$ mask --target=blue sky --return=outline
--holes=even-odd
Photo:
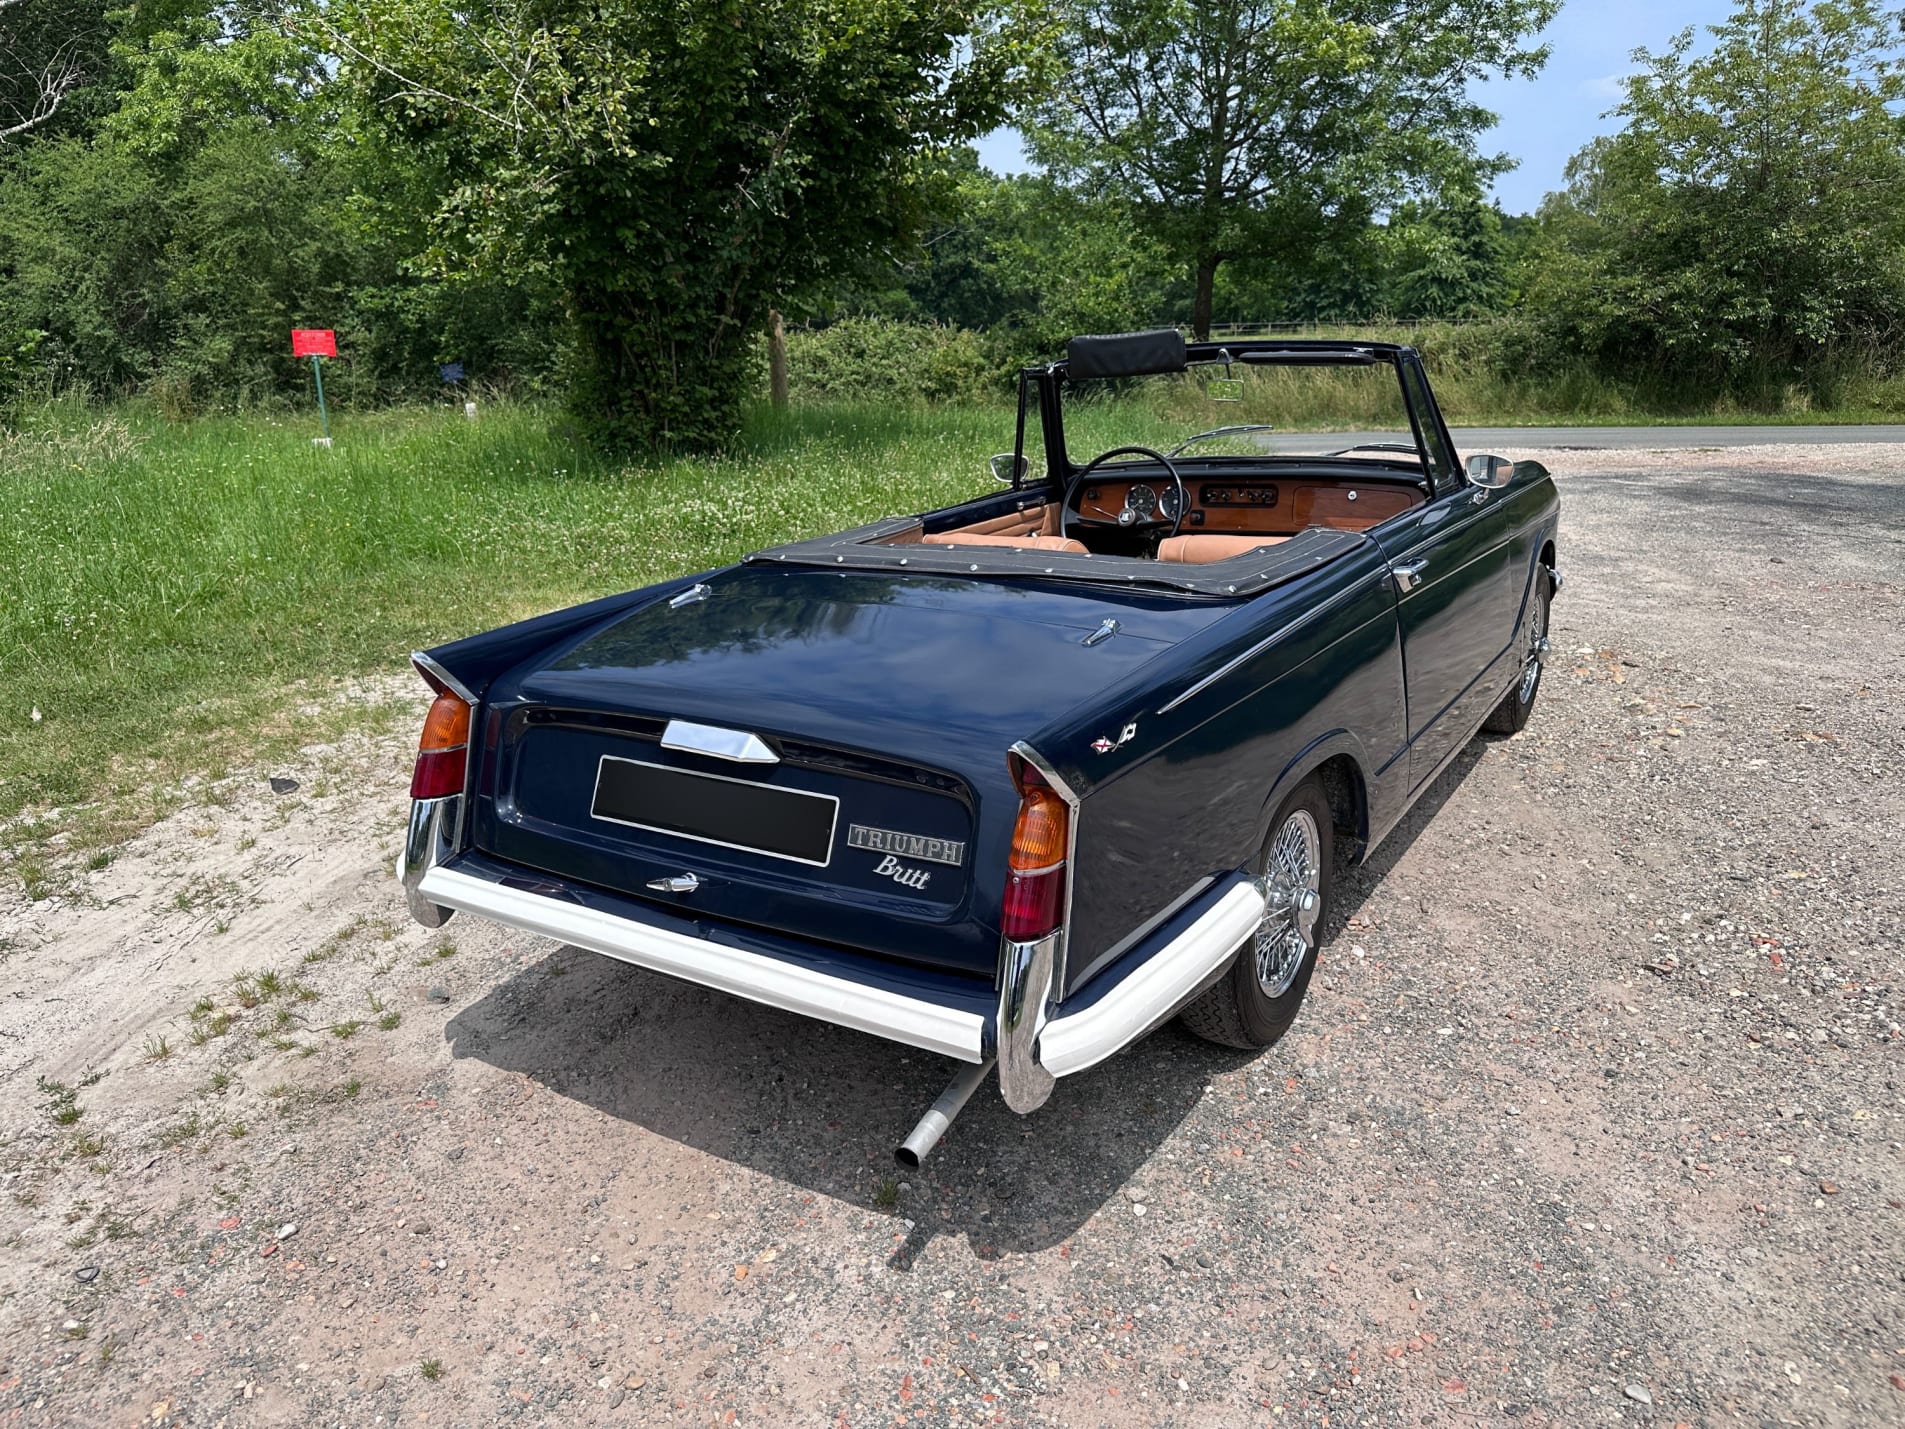
[[[1566,161],[1592,138],[1618,127],[1603,115],[1620,101],[1619,78],[1631,70],[1630,54],[1637,46],[1660,51],[1681,28],[1719,23],[1732,8],[1728,0],[1569,0],[1544,35],[1553,52],[1545,69],[1536,81],[1491,81],[1477,88],[1478,99],[1501,116],[1499,126],[1482,138],[1483,151],[1506,152],[1520,165],[1497,181],[1494,191],[1505,209],[1511,213],[1532,212],[1547,192],[1562,186]],[[979,142],[982,163],[999,172],[1021,172],[1027,165],[1017,132],[1002,129]]]

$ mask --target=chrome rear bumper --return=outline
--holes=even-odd
[[[455,797],[415,802],[398,871],[411,912],[425,927],[439,927],[459,910],[697,984],[972,1063],[982,1063],[997,1051],[1001,1095],[1014,1112],[1033,1112],[1050,1097],[1056,1078],[1089,1069],[1156,1028],[1219,973],[1262,918],[1264,896],[1256,883],[1240,872],[1221,883],[1164,935],[1156,947],[1103,987],[1092,987],[1070,1011],[1053,1002],[1063,934],[1005,948],[997,1015],[936,1000],[642,920],[638,911],[613,911],[449,866],[463,801]]]

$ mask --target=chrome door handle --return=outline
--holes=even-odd
[[[1425,558],[1392,566],[1392,574],[1401,593],[1408,593],[1420,585],[1422,573],[1429,564]]]
[[[1484,488],[1477,488],[1470,494],[1470,504],[1475,505],[1483,504],[1488,500],[1489,490]]]
[[[684,895],[693,893],[700,885],[700,879],[691,872],[652,880],[645,885],[649,890]]]

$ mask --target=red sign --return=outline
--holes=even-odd
[[[334,330],[292,329],[292,353],[296,357],[334,357],[338,356]]]

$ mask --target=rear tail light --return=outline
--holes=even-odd
[[[420,740],[411,789],[412,799],[432,799],[463,792],[465,786],[471,713],[469,704],[454,693],[444,690],[439,692],[427,715]]]
[[[1004,937],[1015,942],[1032,942],[1047,936],[1059,927],[1063,916],[1070,810],[1060,795],[1029,765],[1015,758],[1012,769],[1021,797],[1009,858],[1001,924]]]

